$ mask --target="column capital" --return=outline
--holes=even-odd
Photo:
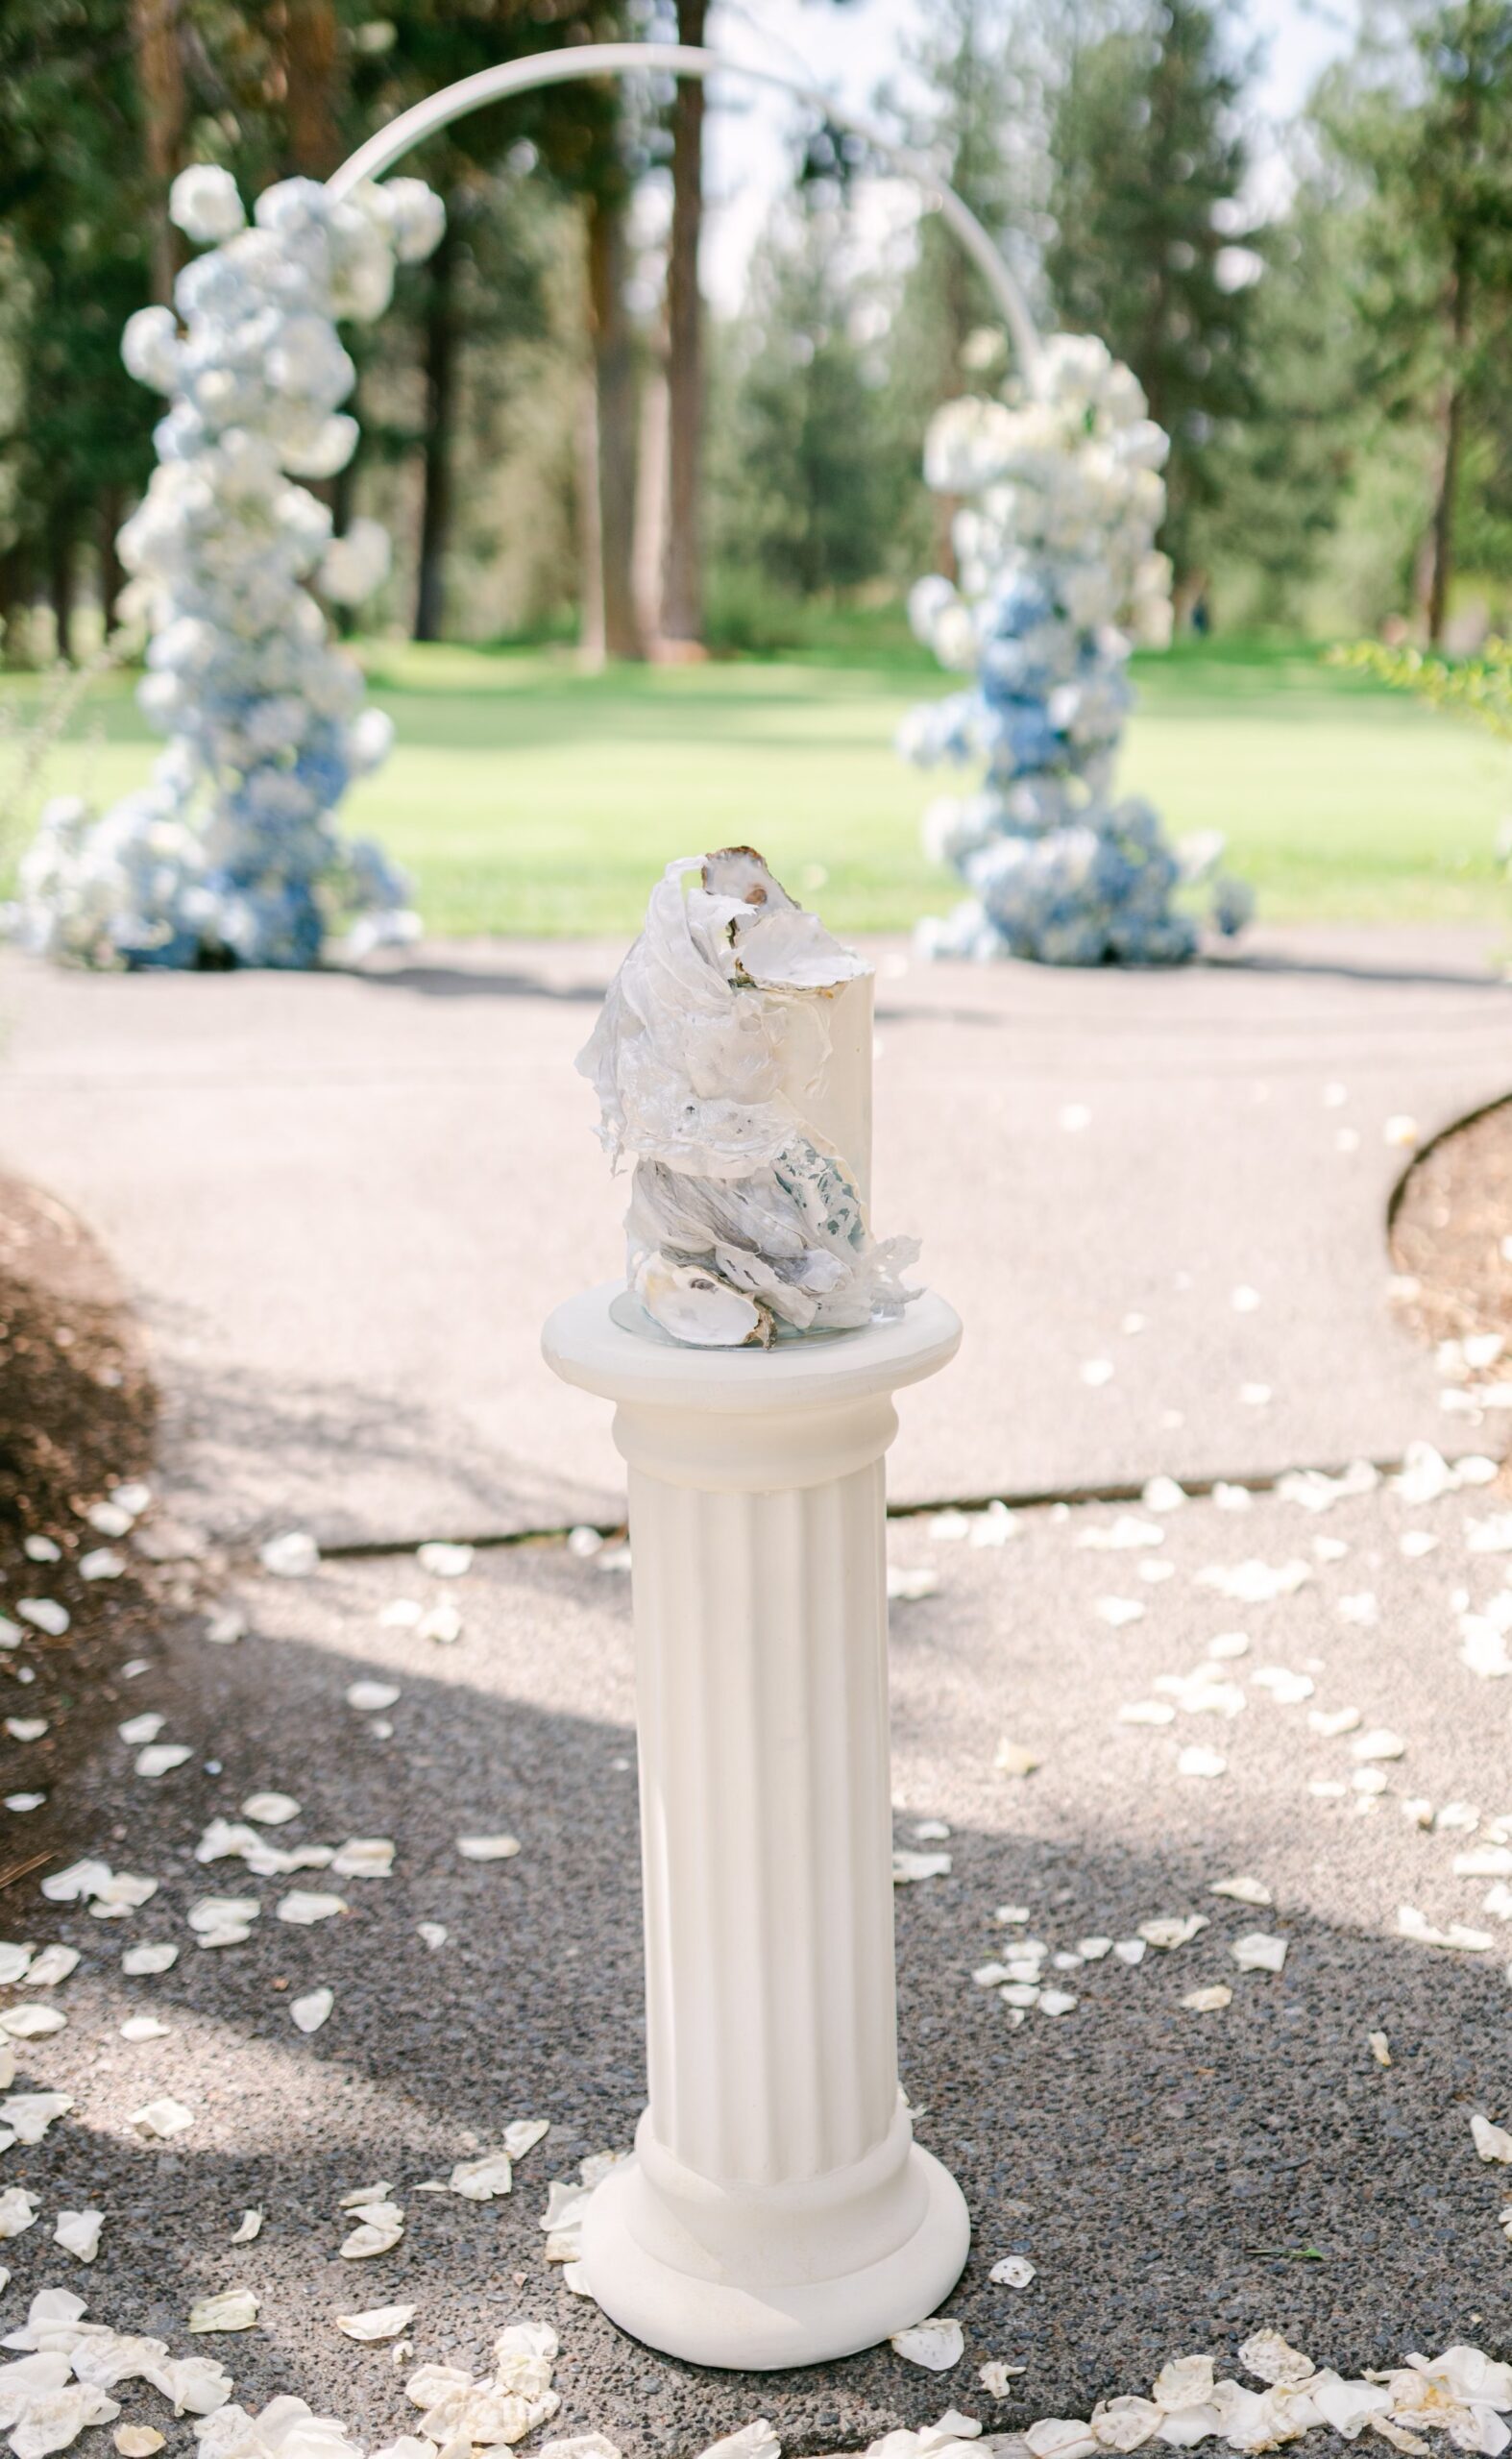
[[[615,1441],[628,1464],[667,1482],[695,1485],[710,1491],[751,1491],[828,1482],[882,1456],[896,1430],[891,1394],[940,1370],[955,1353],[963,1334],[959,1317],[943,1299],[926,1290],[897,1321],[762,1349],[700,1350],[637,1334],[615,1322],[610,1310],[623,1284],[608,1283],[569,1300],[552,1311],[542,1335],[545,1359],[562,1378],[616,1402]]]

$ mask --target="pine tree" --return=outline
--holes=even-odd
[[[1425,629],[1438,643],[1448,612],[1468,460],[1504,471],[1511,450],[1505,406],[1507,333],[1512,299],[1512,0],[1420,0],[1384,30],[1373,22],[1353,60],[1328,81],[1319,99],[1319,124],[1334,158],[1353,178],[1357,263],[1353,301],[1365,338],[1356,372],[1359,385],[1401,424],[1432,428],[1431,488],[1417,562],[1416,594]]]
[[[1115,22],[1071,49],[1053,107],[1050,131],[1052,238],[1045,268],[1062,327],[1097,334],[1139,377],[1153,416],[1172,437],[1164,545],[1189,596],[1200,587],[1201,520],[1220,493],[1224,455],[1255,403],[1251,337],[1254,298],[1229,279],[1227,250],[1247,223],[1241,200],[1248,157],[1237,116],[1248,66],[1235,56],[1225,0],[1149,0],[1134,19]]]
[[[0,287],[6,296],[7,355],[12,364],[0,431],[0,581],[9,653],[23,650],[26,609],[38,596],[51,598],[59,653],[70,655],[83,557],[94,559],[108,603],[119,579],[105,541],[150,466],[154,403],[120,365],[119,335],[127,315],[149,301],[153,282],[153,221],[143,165],[142,107],[131,36],[117,0],[10,0],[0,14]]]
[[[753,263],[748,311],[742,324],[718,490],[720,546],[726,563],[753,567],[775,588],[804,598],[848,588],[886,570],[908,473],[890,457],[880,357],[858,334],[858,313],[866,303],[845,263],[843,212],[813,192],[778,215]]]
[[[1046,182],[1041,104],[1043,73],[1036,29],[1022,0],[935,0],[908,55],[910,70],[928,94],[923,110],[913,115],[912,139],[942,171],[1022,277],[1031,278]],[[899,442],[908,437],[915,463],[928,419],[944,401],[1001,377],[1008,362],[1001,314],[977,270],[937,215],[926,213],[919,222],[916,257],[904,282],[891,343],[890,398]],[[938,570],[952,572],[951,499],[939,494],[928,499],[934,536],[916,542]]]

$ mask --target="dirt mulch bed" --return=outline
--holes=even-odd
[[[1417,1287],[1401,1301],[1407,1320],[1421,1336],[1435,1343],[1480,1333],[1501,1333],[1512,1351],[1512,1252],[1504,1252],[1504,1242],[1512,1243],[1512,1098],[1447,1132],[1419,1157],[1402,1183],[1391,1221],[1391,1253],[1395,1271]]]
[[[127,1713],[117,1668],[153,1639],[162,1617],[164,1574],[124,1540],[114,1542],[127,1567],[114,1578],[85,1580],[77,1568],[80,1558],[108,1543],[85,1517],[115,1486],[151,1475],[156,1401],[141,1340],[112,1268],[99,1245],[67,1208],[38,1189],[0,1174],[0,1611],[22,1637],[0,1652],[0,1716],[48,1720],[45,1735],[27,1741],[0,1732],[0,1795],[46,1794],[42,1807],[6,1818],[7,1843],[0,1851],[0,1890],[55,1859],[71,1857],[51,1799],[55,1784],[107,1717]],[[17,1616],[20,1599],[47,1598],[66,1608],[70,1627],[57,1637]]]

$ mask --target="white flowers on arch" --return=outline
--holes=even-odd
[[[912,711],[899,733],[899,751],[920,764],[986,759],[986,776],[975,794],[936,800],[923,818],[925,850],[958,868],[972,893],[947,919],[922,924],[918,942],[928,956],[1016,957],[1065,964],[1180,962],[1197,952],[1198,923],[1178,893],[1207,880],[1212,922],[1227,935],[1242,928],[1253,907],[1249,889],[1215,870],[1224,840],[1212,831],[1173,850],[1148,802],[1110,796],[1114,759],[1132,694],[1125,669],[1133,645],[1167,645],[1171,633],[1170,563],[1153,548],[1164,505],[1165,433],[1150,419],[1138,381],[1096,338],[1060,335],[1046,342],[1030,375],[1009,401],[963,398],[939,410],[927,434],[924,475],[934,490],[964,499],[953,525],[960,586],[937,574],[917,582],[909,599],[913,627],[947,668],[972,675],[970,688]]]
[[[364,703],[358,663],[334,644],[319,598],[356,603],[386,576],[390,543],[379,523],[360,519],[335,539],[329,507],[296,480],[329,478],[351,459],[358,427],[340,408],[355,377],[336,322],[376,320],[391,298],[395,263],[423,260],[443,232],[441,201],[417,179],[364,185],[339,202],[317,181],[289,179],[260,196],[251,229],[229,173],[196,165],[174,181],[169,211],[189,239],[211,249],[179,274],[173,310],[149,306],[128,320],[121,350],[129,372],[171,399],[155,433],[159,462],[145,499],[122,528],[119,551],[132,577],[121,613],[144,620],[151,639],[138,704],[169,740],[148,785],[97,816],[76,796],[50,801],[21,865],[12,931],[38,953],[93,965],[315,964],[330,930],[349,920],[353,954],[416,935],[404,880],[374,842],[342,840],[333,816],[350,780],[379,766],[392,744],[390,720]]]

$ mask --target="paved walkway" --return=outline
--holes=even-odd
[[[961,2363],[935,2378],[887,2350],[760,2382],[674,2366],[625,2341],[543,2260],[546,2181],[627,2140],[644,2088],[628,1587],[621,1570],[554,1544],[489,1553],[444,1580],[407,1555],[328,1561],[308,1579],[234,1582],[248,1635],[212,1646],[202,1617],[164,1615],[121,1679],[75,1703],[65,1653],[24,1639],[58,1775],[27,1837],[157,1880],[153,1898],[117,1927],[14,1881],[9,1935],[78,1948],[62,2030],[18,2040],[18,2086],[75,2096],[40,2146],[12,2145],[0,2182],[36,2191],[41,2221],[6,2244],[8,2327],[39,2286],[76,2286],[96,2319],[215,2352],[247,2406],[293,2391],[377,2445],[415,2426],[390,2349],[341,2338],[337,2314],[412,2304],[414,2359],[481,2369],[503,2324],[550,2320],[563,2340],[551,2433],[604,2431],[628,2459],[682,2459],[764,2413],[792,2452],[845,2449],[954,2406],[998,2434],[1147,2387],[1165,2358],[1206,2349],[1231,2371],[1241,2340],[1267,2325],[1345,2373],[1466,2339],[1504,2355],[1505,2171],[1476,2157],[1471,2114],[1512,2127],[1507,1684],[1471,1669],[1466,1636],[1495,1667],[1506,1479],[1427,1498],[1376,1487],[1314,1516],[1298,1499],[1030,1510],[998,1523],[894,1522],[891,1555],[939,1586],[892,1617],[896,1841],[949,1853],[950,1871],[899,1891],[901,2040],[920,2136],[958,2171],[974,2218]],[[8,1164],[50,1182],[110,1242],[148,1316],[169,1403],[166,1509],[234,1535],[289,1522],[390,1539],[613,1514],[620,1484],[599,1414],[537,1366],[537,1322],[559,1293],[614,1269],[616,1209],[569,1066],[604,978],[606,951],[447,952],[393,980],[92,982],[10,967]],[[885,970],[879,1071],[883,1221],[923,1230],[931,1276],[962,1304],[971,1337],[949,1375],[905,1399],[897,1490],[969,1495],[1331,1462],[1460,1430],[1386,1308],[1382,1209],[1404,1156],[1384,1122],[1410,1111],[1428,1134],[1512,1076],[1512,1001],[1465,937],[1311,934],[1231,966],[1162,978]],[[280,1849],[392,1838],[391,1878],[194,1859],[206,1824],[272,1790],[298,1805],[267,1837]],[[1045,1969],[1072,2007],[1014,2009],[971,1976],[1029,1936],[1071,1958],[1089,1937],[1145,1945]],[[528,2116],[551,2121],[501,2203],[421,2191]],[[406,2218],[392,2252],[343,2262],[341,2198],[384,2180]],[[191,2300],[246,2285],[262,2301],[256,2330],[189,2344]],[[256,1904],[244,1942],[204,1952],[186,1916],[210,1892]],[[59,2208],[106,2214],[99,2261],[85,2274],[50,2240]],[[187,1759],[155,1778],[115,1725],[145,1713]],[[339,1893],[345,1909],[308,1926],[276,1916],[291,1890]],[[185,2131],[155,2143],[133,2114],[166,2095],[189,2112]],[[1251,1932],[1285,1942],[1282,1971],[1243,1970],[1231,1950]],[[122,1946],[176,1945],[171,1969],[128,1974]],[[468,1861],[459,1837],[516,1836],[516,1858]],[[1042,1761],[1027,1779],[993,1766],[1000,1736]],[[324,1986],[329,2019],[305,2036],[289,2012]],[[126,2418],[174,2428],[162,2403],[134,2389]],[[1037,2270],[1020,2290],[988,2276],[1012,2252]],[[978,2377],[989,2360],[1026,2368],[999,2397]],[[228,2242],[244,2207],[265,2215],[256,2243]],[[1162,1921],[1207,1918],[1169,1949]]]
[[[619,951],[589,944],[436,948],[388,976],[84,978],[10,960],[0,970],[0,1012],[9,1026],[4,1158],[70,1202],[110,1244],[148,1324],[166,1401],[165,1468],[176,1510],[231,1538],[299,1522],[329,1540],[399,1541],[613,1520],[623,1492],[604,1416],[554,1383],[538,1359],[538,1325],[560,1296],[617,1271],[622,1203],[592,1134],[593,1095],[571,1069]],[[1512,989],[1490,974],[1486,940],[1467,931],[1306,931],[1258,937],[1242,961],[1162,975],[921,966],[879,948],[878,1225],[923,1233],[926,1276],[958,1304],[968,1332],[957,1368],[913,1400],[892,1467],[899,1500],[1107,1488],[1164,1466],[1178,1475],[1228,1477],[1399,1451],[1437,1412],[1430,1363],[1390,1319],[1382,1223],[1390,1188],[1408,1156],[1384,1132],[1403,1112],[1430,1134],[1512,1079]]]
[[[43,2284],[76,2287],[96,2318],[216,2354],[248,2408],[294,2391],[375,2447],[416,2427],[387,2347],[354,2347],[336,2315],[410,2304],[413,2361],[481,2368],[503,2324],[549,2321],[563,2341],[553,2434],[599,2430],[629,2459],[683,2459],[762,2414],[793,2453],[844,2450],[954,2406],[996,2432],[1146,2388],[1165,2357],[1207,2349],[1230,2372],[1241,2341],[1265,2325],[1347,2374],[1465,2339],[1506,2356],[1506,2171],[1476,2158],[1471,2112],[1512,2127],[1508,2029],[1506,1859],[1508,1689],[1465,1668],[1451,1592],[1494,1595],[1508,1559],[1471,1550],[1469,1523],[1508,1505],[1479,1490],[1418,1506],[1381,1491],[1315,1517],[1282,1498],[1138,1517],[1157,1542],[1109,1549],[1110,1509],[1027,1512],[1001,1549],[894,1522],[893,1559],[938,1572],[938,1594],[893,1610],[895,1838],[917,1852],[919,1822],[944,1821],[950,1873],[898,1890],[903,2070],[923,2139],[958,2171],[974,2219],[974,2254],[946,2308],[964,2327],[963,2360],[936,2378],[882,2349],[839,2365],[753,2380],[667,2362],[622,2337],[544,2261],[547,2181],[628,2140],[644,2089],[628,1581],[556,1546],[480,1554],[463,1579],[433,1580],[409,1558],[325,1564],[312,1579],[244,1587],[252,1631],[233,1647],[207,1645],[195,1622],[162,1629],[53,1805],[66,1848],[159,1880],[154,1899],[118,1926],[42,1901],[34,1877],[10,1891],[9,1935],[79,1947],[62,2033],[20,2044],[22,2088],[71,2091],[78,2106],[37,2150],[7,2153],[2,2177],[38,2193],[40,2222],[8,2246],[8,2319]],[[391,1878],[255,1877],[241,1861],[194,1862],[205,1823],[273,1789],[302,1806],[267,1838],[280,1848],[392,1838]],[[1207,1922],[1187,1944],[1046,1972],[1075,2006],[1022,2021],[972,1974],[1035,1936],[1056,1953],[1196,1914]],[[421,2191],[524,2117],[552,2123],[501,2203]],[[383,2180],[406,2217],[403,2242],[373,2261],[342,2261],[342,2198]],[[193,2298],[243,2285],[262,2300],[256,2331],[190,2344],[183,2324]],[[260,1905],[246,1943],[205,1953],[185,1924],[192,1902],[213,1893]],[[113,1722],[148,1710],[193,1759],[153,1782]],[[58,2207],[107,2214],[99,2262],[85,2275],[49,2242]],[[1437,1949],[1396,1936],[1399,1905],[1480,1935],[1487,1951]],[[1299,1569],[1270,1602],[1239,1601],[1211,1584],[1248,1560]],[[455,1606],[462,1637],[443,1647],[393,1619],[402,1602]],[[350,1909],[307,1928],[276,1917],[291,1889],[333,1890]],[[155,2145],[131,2117],[164,2094],[192,2114],[184,2133]],[[1231,1949],[1254,1932],[1285,1941],[1282,1971],[1241,1970]],[[177,1944],[171,1971],[128,1978],[122,1946]],[[335,1994],[325,2027],[302,2038],[289,2009],[318,1986]],[[469,1863],[456,1838],[507,1831],[518,1858]],[[1027,1781],[994,1771],[1001,1735],[1043,1756]],[[1121,1707],[1182,1698],[1169,1727],[1120,1723]],[[994,2286],[988,2271],[1009,2252],[1037,2267],[1029,2288]],[[347,1703],[359,1678],[399,1691],[380,1717]],[[1173,1694],[1218,1633],[1237,1633],[1204,1682]],[[1027,2369],[995,2399],[978,2378],[991,2359]],[[1392,1727],[1402,1757],[1361,1762],[1355,1744]],[[1210,1892],[1237,1876],[1266,1890],[1260,1907]],[[228,2243],[244,2207],[265,2214],[256,2244]],[[1310,1717],[1353,1708],[1353,1733],[1320,1735]],[[133,2393],[128,2418],[173,2426],[166,2409]],[[1213,1752],[1221,1774],[1183,1776],[1183,1751]],[[132,2015],[169,2027],[150,2039],[119,2037]],[[1221,1985],[1232,2003],[1201,2012],[1186,1998]],[[1145,1608],[1114,1629],[1106,1596]]]

